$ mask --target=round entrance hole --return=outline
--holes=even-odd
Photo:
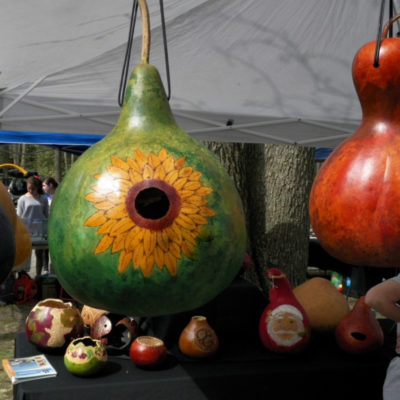
[[[135,207],[138,214],[147,219],[159,219],[165,216],[169,209],[170,205],[169,200],[167,196],[163,191],[159,189],[154,187],[150,187],[139,192],[135,200]]]

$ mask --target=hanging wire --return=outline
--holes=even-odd
[[[167,81],[167,85],[168,91],[167,98],[169,101],[171,94],[171,88],[170,77],[169,62],[167,44],[166,30],[164,13],[163,0],[159,1],[160,6],[160,10],[162,29],[163,38],[164,50],[166,69]]]
[[[130,26],[127,45],[125,55],[123,66],[120,83],[118,95],[118,103],[121,108],[123,103],[125,92],[126,86],[128,78],[129,66],[131,54],[133,40],[136,18],[137,16],[138,4],[137,0],[134,0],[133,3],[130,21]]]
[[[121,108],[123,103],[128,77],[129,69],[129,65],[131,56],[133,41],[135,25],[137,16],[138,6],[138,0],[133,1],[131,16],[130,21],[130,26],[127,44],[121,77],[118,95],[118,103]],[[165,60],[167,80],[167,85],[168,91],[167,98],[169,101],[171,94],[171,89],[170,74],[168,53],[166,31],[165,19],[164,12],[163,0],[159,1],[160,6],[160,10],[162,30]]]
[[[379,66],[379,55],[381,40],[382,29],[384,10],[385,4],[385,0],[381,0],[381,6],[379,20],[377,36],[375,52],[373,67],[378,68]]]

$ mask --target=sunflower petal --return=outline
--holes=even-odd
[[[112,219],[111,219],[107,221],[97,229],[97,233],[100,234],[106,234],[110,233],[111,230],[114,225],[117,221]]]
[[[113,207],[115,205],[112,202],[108,201],[103,201],[95,204],[94,205],[95,208],[101,210],[107,210]]]
[[[154,258],[151,254],[151,256],[147,256],[145,259],[145,263],[144,268],[142,265],[141,270],[142,272],[144,277],[146,277],[152,272],[154,264]]]
[[[192,167],[188,166],[183,168],[179,171],[179,176],[182,177],[188,178],[192,173],[193,169]]]
[[[117,219],[125,217],[128,215],[127,213],[125,204],[123,203],[112,208],[105,213],[105,216],[108,218]]]
[[[114,156],[112,156],[110,157],[112,165],[114,165],[114,166],[124,170],[126,171],[130,168],[128,164],[119,158]]]
[[[202,197],[195,195],[191,195],[193,196],[187,196],[189,197],[185,198],[185,202],[195,205],[200,206],[207,204],[207,200],[206,200]]]
[[[148,158],[149,164],[154,170],[161,162],[160,159],[152,152],[151,151]]]
[[[107,235],[104,235],[98,243],[94,251],[94,254],[98,254],[107,250],[110,245],[112,244],[113,240],[113,238]]]
[[[141,228],[137,227],[139,226],[134,226],[128,233],[125,239],[125,249],[128,251],[132,251],[136,248],[138,235]]]
[[[182,252],[186,257],[190,258],[191,256],[192,250],[193,252],[194,245],[190,243],[185,241],[182,245],[181,248]]]
[[[181,230],[178,225],[174,222],[171,226],[166,229],[169,239],[175,242],[180,246],[183,240]]]
[[[179,157],[175,162],[175,168],[177,169],[181,169],[185,161],[185,157],[183,156],[181,157]],[[191,168],[190,166],[189,168]]]
[[[205,196],[209,194],[213,191],[210,187],[202,186],[202,187],[196,190],[196,195],[199,196]]]
[[[112,165],[107,165],[106,167],[107,171],[113,176],[114,180],[115,178],[124,179],[128,180],[129,178],[128,172],[120,168],[116,167]]]
[[[161,270],[164,263],[164,253],[160,247],[156,246],[154,250],[154,259],[157,266],[160,270]]]
[[[154,173],[153,168],[149,165],[145,165],[144,169],[143,170],[143,179],[145,180],[149,180],[153,178]]]
[[[180,259],[181,257],[180,251],[180,247],[174,242],[170,242],[169,251],[175,258]]]
[[[199,207],[192,205],[182,205],[181,210],[182,213],[187,214],[195,214],[199,213]]]
[[[196,214],[192,214],[191,217],[193,222],[197,224],[198,225],[203,225],[207,223],[207,220],[203,217],[200,215]]]
[[[123,250],[124,246],[125,235],[119,235],[114,239],[111,250],[111,254]]]
[[[168,270],[170,274],[170,275],[175,276],[177,271],[177,261],[176,259],[171,253],[167,252],[164,256],[164,261],[165,265]]]
[[[118,187],[117,191],[127,193],[132,186],[132,184],[131,179],[125,180],[127,179],[118,179],[120,180],[116,180],[116,186]],[[130,169],[129,174],[129,178],[131,178],[130,172],[132,171]]]
[[[142,153],[137,149],[135,149],[134,152],[135,159],[139,166],[141,170],[143,169],[144,165],[146,165],[148,161],[148,158]]]
[[[84,223],[83,225],[85,226],[94,227],[99,226],[103,224],[107,221],[107,218],[105,216],[103,211],[98,211],[90,216]]]
[[[182,199],[186,199],[192,197],[193,197],[194,193],[193,191],[189,190],[179,190],[178,193]]]
[[[134,170],[138,173],[142,172],[141,171],[141,170],[138,163],[133,159],[129,157],[127,157],[126,161],[130,168]]]
[[[188,178],[185,177],[177,179],[175,183],[173,185],[176,190],[178,190],[182,189],[185,184],[186,184],[187,180],[187,179]]]
[[[133,222],[129,217],[125,217],[117,222],[113,227],[109,234],[112,236],[117,236],[125,232],[135,226]]]
[[[135,269],[144,265],[143,263],[144,255],[143,246],[144,245],[140,244],[135,249],[133,253],[133,259],[134,267]]]
[[[185,184],[184,189],[187,190],[192,190],[194,191],[202,187],[202,185],[200,181],[189,181]]]
[[[118,265],[118,273],[120,273],[120,274],[124,272],[132,258],[132,253],[122,251],[119,256]]]
[[[154,172],[154,178],[157,179],[164,180],[166,175],[165,170],[162,164],[161,164],[159,165],[158,165]]]
[[[143,245],[145,254],[147,256],[151,255],[156,245],[156,234],[150,230],[148,229],[147,228],[144,232]]]
[[[168,236],[165,231],[161,231],[163,232],[157,232],[156,234],[156,238],[157,244],[164,252],[168,251]]]
[[[195,239],[196,235],[193,233],[185,229],[182,229],[181,231],[182,235],[185,240],[186,241],[192,243],[194,245],[196,244]],[[183,247],[183,244],[182,245]]]
[[[165,178],[165,182],[171,184],[169,185],[173,185],[176,180],[178,177],[178,172],[177,170],[173,170],[169,172],[168,172]]]
[[[202,174],[198,171],[194,171],[188,178],[189,180],[194,181],[199,180]]]
[[[139,182],[143,179],[141,174],[133,170],[129,170],[130,184],[131,182],[130,187],[135,184]]]
[[[174,170],[174,158],[172,156],[168,156],[163,162],[163,166],[167,174],[171,171]]]
[[[202,216],[207,217],[214,216],[216,215],[214,211],[211,209],[207,207],[204,206],[200,208],[200,210],[199,214]]]
[[[83,198],[86,200],[92,202],[100,202],[105,200],[105,198],[104,194],[96,193],[97,192],[93,192],[88,194]]]
[[[191,230],[195,228],[196,226],[192,219],[186,216],[185,214],[181,213],[177,216],[179,217],[176,217],[175,222],[182,227],[188,230]]]
[[[158,157],[162,163],[167,157],[167,153],[165,148],[161,148],[158,154]]]

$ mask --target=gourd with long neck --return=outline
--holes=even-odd
[[[346,263],[361,266],[386,267],[396,267],[400,265],[400,93],[400,38],[386,38],[388,28],[400,15],[396,15],[384,28],[379,53],[379,65],[374,65],[376,42],[369,42],[358,51],[353,62],[353,78],[362,109],[362,121],[358,129],[346,140],[334,150],[324,163],[317,174],[311,190],[309,204],[310,222],[323,248],[332,256]]]
[[[197,308],[209,301],[229,285],[241,267],[245,252],[246,237],[243,211],[240,199],[232,182],[223,168],[211,153],[176,125],[157,69],[148,63],[149,30],[147,6],[144,0],[138,0],[142,17],[143,39],[141,63],[134,68],[128,83],[124,101],[118,121],[110,133],[84,153],[74,164],[61,183],[53,199],[48,228],[48,241],[54,269],[61,284],[68,293],[85,305],[125,315],[148,316],[165,315]]]

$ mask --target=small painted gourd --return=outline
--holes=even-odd
[[[272,287],[269,291],[269,303],[262,314],[259,323],[259,334],[262,344],[268,349],[273,352],[290,354],[297,353],[305,349],[309,345],[311,329],[308,318],[303,308],[295,297],[292,291],[291,286],[285,275],[278,268],[271,268],[267,270],[267,277],[272,283]]]
[[[360,127],[333,151],[318,171],[311,190],[309,204],[310,222],[323,248],[332,256],[346,263],[360,266],[383,267],[399,267],[400,261],[400,122],[400,37],[386,38],[388,28],[400,15],[396,15],[384,28],[379,53],[378,66],[374,65],[376,42],[372,41],[364,45],[357,53],[353,62],[353,78],[362,108],[362,119]]]
[[[82,337],[72,340],[68,346],[64,355],[64,365],[68,371],[75,375],[84,376],[90,376],[99,372],[106,365],[107,359],[107,353],[104,345],[98,340],[93,339],[89,336]]]
[[[193,316],[181,333],[179,338],[178,345],[181,352],[189,357],[198,358],[205,358],[213,356],[217,351],[219,347],[219,341],[216,333],[209,324],[205,316]]]
[[[25,332],[28,340],[35,345],[42,349],[47,350],[61,349],[66,347],[72,339],[82,336],[84,326],[78,309],[71,303],[56,299],[49,298],[45,300],[41,301],[36,304],[28,315],[25,322]]]
[[[384,342],[384,336],[383,331],[379,323],[375,317],[371,309],[365,302],[365,297],[361,296],[356,302],[351,310],[339,322],[335,330],[335,338],[338,345],[341,349],[348,353],[357,354],[365,354],[373,352],[383,346]]]
[[[48,228],[48,241],[54,269],[61,284],[74,298],[84,304],[124,315],[141,316],[166,315],[196,308],[208,302],[229,285],[241,267],[245,252],[246,239],[244,217],[240,198],[231,180],[214,155],[178,127],[171,112],[160,77],[155,67],[148,63],[148,49],[144,44],[140,63],[132,72],[126,91],[125,98],[117,124],[108,135],[85,152],[74,164],[61,183],[53,199]],[[147,6],[144,0],[139,0],[142,17],[147,14]],[[142,21],[144,41],[148,35],[146,18]]]

